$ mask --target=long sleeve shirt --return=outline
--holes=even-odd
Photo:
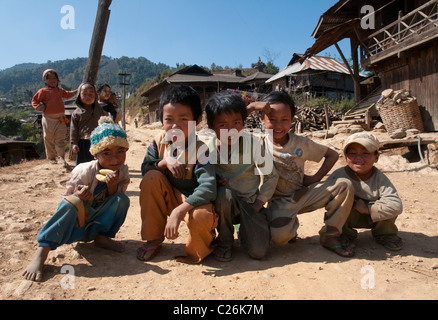
[[[72,172],[70,180],[66,183],[66,193],[62,196],[68,196],[74,194],[78,189],[78,185],[88,186],[90,192],[94,194],[94,192],[99,183],[96,176],[101,168],[97,160],[93,160],[93,161],[82,163],[75,167]],[[125,163],[119,170],[119,182],[117,188],[117,193],[125,193],[128,187],[130,180],[129,175],[129,171],[128,167]]]
[[[43,88],[38,91],[34,96],[31,103],[34,109],[37,109],[41,103],[46,107],[43,113],[49,115],[64,115],[65,111],[64,103],[62,99],[67,99],[72,98],[75,94],[74,92],[68,91],[58,87],[54,88],[48,87],[50,88]]]
[[[265,203],[270,200],[275,191],[278,180],[278,174],[273,165],[272,159],[272,155],[266,154],[266,148],[263,140],[244,133],[239,139],[239,144],[231,148],[230,156],[226,159],[221,155],[220,151],[216,147],[216,137],[209,141],[210,155],[214,152],[217,154],[217,158],[212,158],[217,176],[223,179],[225,179],[230,188],[249,203],[254,203],[257,199]]]
[[[173,175],[167,168],[164,172],[165,176],[169,179],[171,185],[187,197],[185,201],[195,207],[207,204],[216,199],[217,190],[215,173],[212,165],[206,161],[200,160],[197,156],[194,162],[188,161],[189,157],[188,151],[184,150],[180,155],[180,159],[184,159],[186,168],[186,175],[185,179],[176,179]],[[167,157],[175,157],[172,153],[173,149],[170,142],[164,140],[166,133],[162,131],[152,142],[148,148],[141,167],[142,175],[145,175],[147,171],[157,169],[156,164],[160,161]],[[203,142],[197,140],[196,151],[198,155],[199,151],[204,145],[204,150],[208,151]],[[208,157],[208,154],[203,154],[202,156]]]
[[[401,214],[403,210],[402,202],[398,194],[396,189],[387,176],[378,169],[374,168],[375,172],[369,179],[362,181],[349,176],[344,167],[338,169],[331,174],[327,179],[349,178],[352,182],[354,187],[355,197],[361,199],[371,202],[369,206],[371,217],[374,222],[387,220]]]
[[[107,115],[99,105],[96,105],[92,108],[86,108],[77,106],[77,107],[72,114],[71,118],[70,133],[70,140],[71,144],[77,145],[80,139],[90,139],[91,134],[94,129],[98,126],[98,122],[101,117]]]

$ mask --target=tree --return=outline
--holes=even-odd
[[[8,116],[0,116],[0,134],[9,137],[15,136],[20,134],[21,122],[18,120],[12,117],[7,115]]]
[[[265,73],[272,74],[277,74],[279,71],[279,67],[276,66],[272,63],[274,62],[269,61],[268,62],[265,67],[264,70]]]

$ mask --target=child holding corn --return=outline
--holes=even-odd
[[[68,183],[65,195],[54,215],[44,226],[38,236],[39,247],[31,262],[22,275],[27,279],[34,281],[41,281],[44,263],[50,251],[64,244],[69,244],[80,241],[88,242],[94,240],[95,246],[119,252],[123,252],[124,248],[122,244],[112,240],[115,236],[124,222],[130,202],[125,193],[130,180],[127,166],[125,163],[127,151],[129,147],[126,133],[108,117],[102,117],[97,128],[91,133],[91,146],[90,151],[96,160],[80,164],[72,172],[72,176]]]

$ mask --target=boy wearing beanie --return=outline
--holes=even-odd
[[[72,172],[71,179],[67,182],[65,194],[55,213],[42,229],[38,236],[39,247],[33,259],[23,274],[26,279],[36,281],[42,281],[42,269],[49,252],[64,244],[69,244],[80,241],[89,242],[94,240],[94,244],[99,247],[119,252],[124,250],[123,245],[113,240],[125,220],[130,203],[129,198],[125,195],[130,179],[127,165],[125,163],[127,151],[129,147],[126,133],[108,117],[102,117],[97,128],[91,134],[91,146],[90,151],[95,160],[78,165]]]
[[[403,212],[402,202],[397,193],[396,189],[387,176],[374,166],[379,157],[379,142],[374,135],[365,132],[361,132],[352,135],[347,139],[344,145],[344,153],[347,164],[348,165],[333,172],[328,179],[349,178],[352,182],[354,187],[355,201],[349,217],[343,228],[343,235],[347,240],[351,241],[357,238],[357,233],[356,228],[366,228],[370,229],[375,240],[389,250],[401,250],[403,245],[402,239],[397,236],[398,230],[395,224],[396,217]]]

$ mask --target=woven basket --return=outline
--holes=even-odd
[[[400,129],[406,130],[411,129],[417,129],[421,132],[424,132],[424,127],[419,107],[416,98],[410,102],[391,105],[383,105],[378,108],[380,115],[388,133],[392,134],[395,130]]]

